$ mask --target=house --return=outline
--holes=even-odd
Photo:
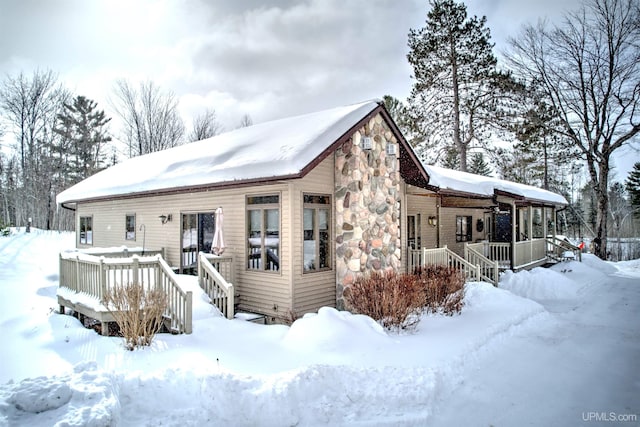
[[[190,272],[198,265],[198,252],[210,252],[216,226],[214,212],[220,206],[224,213],[225,258],[231,260],[236,310],[263,314],[273,322],[328,306],[343,307],[342,292],[360,274],[377,270],[407,271],[412,265],[411,250],[447,247],[462,256],[468,243],[479,241],[508,241],[548,235],[555,208],[567,205],[563,197],[531,187],[463,174],[421,164],[380,101],[369,101],[242,128],[201,141],[126,160],[79,183],[59,194],[56,201],[64,208],[75,210],[78,249],[121,246],[162,250],[164,259],[175,271]]]

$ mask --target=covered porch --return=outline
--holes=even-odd
[[[413,271],[416,267],[431,263],[448,265],[463,270],[468,280],[481,280],[489,282],[497,286],[500,272],[509,269],[515,271],[532,268],[568,259],[581,260],[581,250],[566,239],[558,236],[556,225],[557,212],[566,206],[566,200],[560,195],[530,186],[458,172],[451,172],[446,181],[439,175],[440,169],[431,167],[433,181],[443,186],[432,186],[430,195],[416,191],[409,200],[409,207],[418,206],[419,210],[413,216],[428,216],[428,234],[422,231],[422,238],[411,239],[416,232],[410,220],[407,235],[409,245],[407,261],[407,271]],[[416,241],[424,244],[412,245]]]
[[[494,190],[492,195],[480,195],[448,189],[444,190],[438,189],[434,215],[428,211],[422,215],[429,215],[429,222],[435,229],[436,247],[408,245],[407,271],[414,271],[416,267],[431,263],[453,266],[464,271],[467,280],[481,280],[489,282],[497,286],[500,273],[508,269],[515,271],[532,268],[569,259],[581,260],[581,250],[566,239],[557,236],[556,217],[558,210],[565,206],[556,199],[533,198],[501,190]],[[424,236],[419,241],[430,243]]]

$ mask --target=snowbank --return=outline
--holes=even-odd
[[[425,315],[412,333],[387,333],[371,318],[326,308],[297,320],[293,325],[260,325],[237,319],[227,320],[212,306],[193,278],[180,276],[181,287],[194,291],[194,332],[190,335],[159,334],[150,347],[132,352],[125,350],[119,337],[103,337],[83,327],[75,317],[55,314],[59,251],[74,247],[74,234],[40,233],[28,235],[20,233],[0,241],[0,301],[16,302],[0,310],[0,324],[6,344],[0,350],[0,425],[60,426],[127,425],[327,425],[426,425],[433,417],[434,409],[448,399],[456,399],[455,391],[467,381],[479,357],[493,348],[496,354],[516,337],[550,335],[544,342],[555,343],[565,338],[554,336],[556,321],[537,300],[567,301],[572,306],[609,271],[616,273],[618,267],[586,255],[584,263],[564,262],[551,269],[505,274],[499,288],[481,282],[466,284],[463,312],[457,316]],[[625,264],[624,271],[639,271],[640,262]]]
[[[499,284],[500,288],[507,290],[517,295],[539,301],[546,300],[567,299],[576,297],[581,285],[572,280],[569,275],[570,270],[579,262],[567,262],[563,264],[563,272],[559,272],[551,269],[539,267],[528,271],[522,271],[515,273],[508,271],[502,276]]]

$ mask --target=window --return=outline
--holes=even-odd
[[[330,196],[324,195],[310,195],[304,194],[303,199],[303,266],[304,272],[310,272],[331,269],[330,242],[330,207],[331,201]]]
[[[472,240],[472,216],[456,216],[456,242],[467,242]]]
[[[279,195],[264,195],[262,196],[251,196],[247,197],[247,224],[248,228],[247,233],[248,237],[247,242],[248,246],[247,255],[247,268],[252,270],[273,271],[279,271],[280,223],[280,214]]]
[[[136,240],[136,218],[135,214],[127,214],[125,220],[125,226],[126,230],[125,239],[128,240]]]
[[[92,216],[87,216],[85,217],[80,217],[79,231],[80,233],[79,244],[93,245],[93,237],[92,232],[93,234],[92,223]]]
[[[535,238],[544,238],[543,215],[543,210],[540,206],[532,209],[533,214],[532,219],[533,224],[532,237]]]

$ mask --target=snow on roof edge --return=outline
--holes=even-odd
[[[431,165],[423,165],[430,177],[429,184],[441,189],[445,189],[488,197],[495,195],[496,191],[500,191],[523,197],[532,201],[538,201],[562,205],[568,205],[567,201],[562,195],[546,190],[537,187],[496,178],[479,175],[453,170]]]
[[[74,203],[80,201],[122,196],[129,196],[213,185],[231,184],[289,177],[298,174],[319,155],[351,128],[380,106],[382,101],[375,99],[358,103],[270,121],[220,134],[211,138],[128,159],[94,175],[59,193],[55,201],[61,205]]]

